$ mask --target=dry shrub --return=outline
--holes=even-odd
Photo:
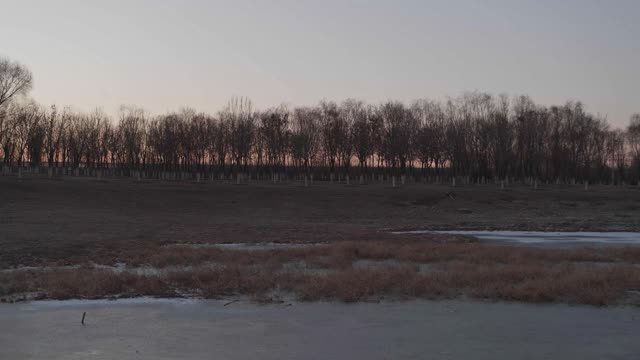
[[[640,272],[635,268],[628,266],[610,266],[600,269],[587,269],[564,265],[548,267],[537,264],[525,264],[475,269],[468,268],[461,271],[446,273],[446,283],[448,288],[457,289],[457,294],[465,294],[476,297],[500,300],[535,302],[564,302],[597,305],[613,304],[622,299],[626,290],[636,288],[640,282]]]
[[[4,296],[28,292],[30,288],[30,279],[27,272],[19,271],[20,272],[4,273],[0,273],[0,296]]]
[[[169,284],[165,278],[161,276],[135,276],[135,283],[132,284],[132,296],[139,295],[151,296],[160,297],[173,297],[178,295],[174,290]]]
[[[360,259],[381,260],[394,259],[401,262],[422,263],[444,263],[457,261],[475,265],[492,264],[512,264],[540,262],[558,263],[567,262],[620,262],[633,263],[640,262],[640,248],[541,249],[537,248],[508,246],[496,244],[466,243],[458,242],[439,242],[411,239],[399,239],[395,241],[341,241],[320,246],[311,246],[304,248],[276,249],[247,251],[241,250],[225,250],[214,247],[167,246],[122,254],[121,260],[132,266],[149,265],[160,268],[171,266],[195,266],[208,262],[215,262],[226,265],[251,266],[258,265],[268,267],[275,271],[285,263],[293,261],[303,261],[315,267],[329,269],[345,269],[350,267],[353,262]]]
[[[265,269],[254,269],[246,267],[236,266],[225,266],[217,268],[201,268],[191,271],[173,271],[168,274],[167,278],[171,285],[177,289],[190,292],[197,290],[206,298],[217,298],[223,296],[238,294],[253,294],[262,293],[274,288],[276,281],[276,275]]]
[[[596,249],[589,249],[593,252],[601,252],[605,254],[605,259],[615,259],[615,261],[622,261],[630,263],[639,264],[640,262],[640,247],[635,246],[625,246],[627,247],[606,248],[599,251]]]
[[[162,279],[156,276],[139,276],[128,273],[116,273],[105,270],[82,269],[45,271],[33,274],[33,285],[30,291],[41,292],[46,298],[57,299],[85,298],[91,299],[118,296],[125,297],[148,295],[149,296],[172,296],[173,293]]]
[[[40,279],[38,289],[47,293],[49,298],[56,299],[83,298],[96,298],[115,295],[123,293],[126,288],[127,279],[119,274],[105,271],[93,271],[81,269],[75,270],[64,270],[46,271]]]
[[[148,265],[160,268],[170,266],[197,264],[210,261],[214,261],[220,257],[223,252],[221,249],[213,247],[203,247],[199,248],[188,246],[169,246],[165,247],[160,247],[144,251],[138,251],[127,256],[125,260],[127,264],[135,266],[144,265]]]
[[[562,272],[548,279],[548,283],[537,284],[548,292],[553,299],[567,302],[597,305],[604,305],[611,304],[625,295],[624,293],[630,289],[636,289],[640,287],[640,269],[635,267],[616,265],[612,265],[604,268],[596,269],[574,269]],[[516,298],[516,300],[526,300],[522,298]]]
[[[400,239],[396,241],[341,241],[325,245],[300,248],[249,251],[225,250],[213,247],[167,246],[122,254],[117,258],[130,264],[150,265],[166,269],[160,276],[141,276],[131,272],[116,272],[95,269],[86,262],[76,269],[0,272],[0,296],[38,292],[44,297],[57,299],[147,295],[158,296],[173,296],[186,293],[211,298],[241,294],[260,299],[274,298],[273,293],[284,292],[294,293],[300,300],[338,299],[346,302],[375,299],[381,296],[432,298],[445,298],[463,296],[486,299],[534,302],[563,302],[598,305],[614,304],[624,299],[629,289],[640,289],[640,268],[634,264],[640,259],[640,250],[635,248],[565,249],[544,249],[458,242],[432,242],[421,239]],[[381,262],[391,260],[398,265],[354,269],[354,262],[359,260]],[[419,264],[432,264],[426,272],[419,272]],[[296,267],[286,266],[296,262]]]
[[[352,302],[369,298],[375,295],[404,295],[400,291],[412,278],[416,276],[418,269],[414,266],[398,266],[375,269],[351,269],[330,274],[322,277],[315,276],[305,277],[303,282],[299,284],[295,291],[299,299],[304,300],[333,299],[339,299],[346,302]]]

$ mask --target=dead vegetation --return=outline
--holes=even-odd
[[[0,297],[12,300],[29,297],[40,299],[96,298],[146,296],[192,296],[210,298],[245,295],[260,302],[277,301],[282,296],[292,295],[303,301],[327,300],[356,301],[376,301],[382,299],[425,298],[430,299],[464,297],[482,299],[533,302],[562,302],[579,304],[606,305],[626,303],[640,304],[629,295],[640,288],[640,248],[544,249],[491,245],[469,242],[433,242],[411,239],[399,239],[395,241],[346,241],[307,247],[247,251],[223,249],[212,246],[194,246],[182,245],[160,246],[151,250],[134,250],[119,254],[119,261],[126,262],[127,267],[118,271],[90,262],[75,268],[28,269],[0,272]],[[156,271],[151,274],[136,272],[140,268],[151,268]]]

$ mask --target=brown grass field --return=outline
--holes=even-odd
[[[452,187],[441,185],[411,184],[394,189],[388,184],[350,185],[320,183],[305,187],[297,183],[276,184],[251,182],[247,184],[211,183],[134,182],[128,179],[93,180],[84,178],[57,179],[0,177],[0,297],[4,302],[30,298],[64,299],[142,296],[192,296],[208,298],[247,296],[258,302],[278,301],[291,295],[300,300],[376,301],[382,299],[466,297],[480,299],[538,302],[562,302],[597,305],[640,304],[640,248],[618,247],[573,249],[537,248],[479,243],[468,237],[439,235],[391,235],[387,230],[422,229],[611,230],[639,231],[640,227],[640,190],[629,187],[591,186],[588,193],[581,187],[547,185],[535,190],[522,185],[502,190],[492,185]],[[315,243],[305,247],[246,250],[188,245],[239,242]],[[453,198],[444,194],[455,191]]]

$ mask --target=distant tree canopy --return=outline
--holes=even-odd
[[[4,165],[103,168],[153,172],[172,171],[229,174],[243,173],[256,178],[265,178],[280,173],[328,178],[335,176],[409,176],[427,178],[456,176],[474,181],[510,179],[548,181],[635,182],[640,172],[640,114],[632,115],[627,129],[612,129],[605,119],[586,112],[580,101],[557,106],[540,106],[527,96],[511,97],[472,92],[444,102],[423,99],[407,104],[394,101],[373,105],[350,99],[339,103],[324,101],[315,106],[289,108],[282,106],[258,111],[247,98],[233,98],[220,113],[210,115],[187,108],[175,113],[151,116],[136,106],[123,106],[116,121],[100,111],[81,113],[55,107],[45,108],[32,102],[17,101],[17,97],[27,93],[32,83],[30,71],[18,64],[0,58],[0,159]]]

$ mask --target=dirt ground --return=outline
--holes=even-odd
[[[428,229],[597,230],[610,231],[640,231],[640,189],[633,187],[590,186],[588,193],[582,186],[541,186],[536,190],[521,184],[502,190],[493,185],[477,185],[452,187],[444,185],[410,184],[393,189],[389,184],[354,185],[319,183],[306,187],[299,183],[252,182],[238,185],[220,182],[207,183],[150,181],[136,182],[130,179],[114,179],[102,180],[69,177],[62,179],[0,177],[0,263],[2,267],[36,264],[43,260],[62,260],[77,256],[176,242],[319,241],[381,239],[388,238],[387,230]]]

